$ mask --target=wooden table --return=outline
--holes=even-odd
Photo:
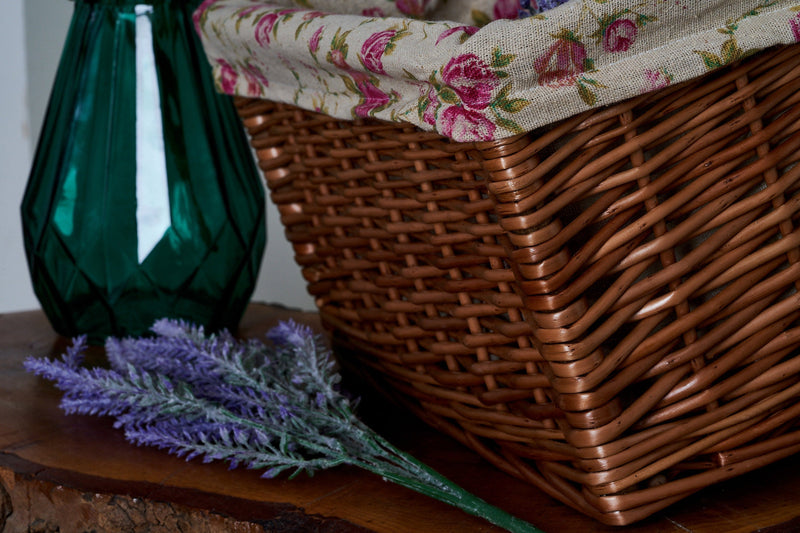
[[[106,418],[64,415],[58,408],[59,394],[50,384],[25,372],[21,363],[26,356],[60,355],[69,342],[55,334],[40,311],[0,315],[0,531],[5,532],[134,532],[289,532],[354,533],[496,532],[500,529],[441,503],[392,484],[355,468],[341,467],[309,476],[263,480],[256,471],[228,470],[225,465],[185,461],[158,450],[129,445]],[[478,495],[550,533],[589,532],[783,532],[800,531],[800,457],[791,458],[761,470],[704,490],[640,524],[624,528],[606,527],[596,523],[529,486],[494,469],[475,454],[377,398],[366,397],[364,418],[392,441]],[[317,315],[263,305],[251,305],[240,327],[243,335],[258,336],[281,319],[291,317],[319,328]]]

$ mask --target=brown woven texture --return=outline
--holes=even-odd
[[[366,120],[349,122],[261,100],[238,100],[238,106],[311,294],[315,297],[323,319],[348,348],[340,354],[372,369],[426,421],[457,438],[499,467],[606,524],[629,525],[706,486],[770,463],[800,450],[800,230],[800,45],[773,49],[704,78],[574,117],[536,132],[485,144],[455,143],[408,126]]]

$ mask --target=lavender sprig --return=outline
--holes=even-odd
[[[240,466],[263,471],[263,477],[274,477],[289,469],[293,476],[343,464],[360,467],[389,480],[455,506],[513,532],[537,532],[536,528],[481,500],[385,440],[356,417],[353,404],[338,388],[340,377],[332,357],[309,328],[291,321],[279,324],[268,333],[272,346],[255,340],[239,341],[227,332],[207,336],[202,328],[181,321],[160,320],[153,326],[154,338],[107,339],[106,350],[111,369],[81,367],[87,339],[79,337],[59,360],[28,358],[25,362],[26,369],[53,382],[64,392],[60,405],[68,413],[112,416],[130,442],[161,448],[187,459],[200,458],[205,462],[226,460],[232,468]]]
[[[546,11],[554,8],[569,1],[570,0],[520,0],[519,5],[518,18],[524,18],[539,14]]]

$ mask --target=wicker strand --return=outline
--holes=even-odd
[[[623,525],[638,521],[702,488],[800,451],[800,133],[800,45],[772,49],[697,80],[576,116],[542,129],[487,143],[459,144],[410,126],[359,119],[350,122],[258,99],[239,99],[237,105],[304,276],[345,365],[364,372],[373,384],[404,402],[425,421],[475,450],[496,466],[605,524]]]

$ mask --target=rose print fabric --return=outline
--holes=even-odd
[[[594,107],[606,105],[705,74],[769,46],[800,42],[800,0],[560,0],[241,0],[205,0],[195,12],[195,22],[221,92],[290,103],[341,118],[370,117],[413,124],[463,142],[497,139],[543,126]]]

